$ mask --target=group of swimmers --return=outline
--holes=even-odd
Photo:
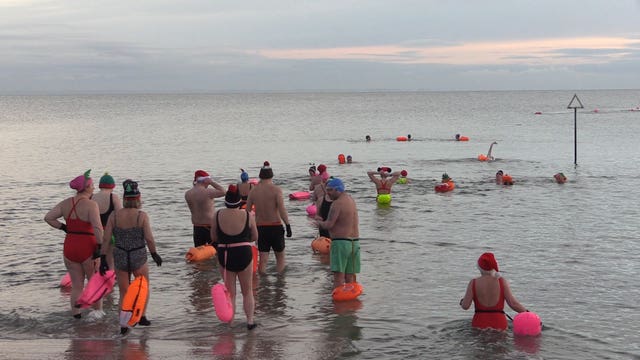
[[[257,242],[259,254],[259,273],[265,274],[270,251],[274,250],[277,272],[282,273],[285,267],[285,237],[292,237],[292,232],[281,189],[273,183],[273,170],[268,162],[264,162],[259,174],[259,182],[252,184],[247,173],[241,169],[240,182],[229,185],[226,190],[204,170],[194,172],[193,187],[184,193],[191,214],[194,246],[210,244],[217,248],[219,269],[235,308],[236,278],[240,283],[248,330],[255,329],[253,287],[253,262],[252,243]],[[72,279],[71,312],[76,319],[82,316],[75,304],[84,287],[84,279],[93,276],[97,259],[99,259],[99,272],[103,274],[109,269],[115,270],[120,292],[120,303],[133,276],[148,276],[147,252],[158,266],[162,266],[162,259],[157,251],[148,215],[141,209],[141,195],[137,182],[128,179],[123,182],[123,200],[114,194],[115,182],[107,173],[100,180],[100,192],[95,195],[93,182],[88,171],[70,181],[69,186],[76,191],[75,195],[60,202],[44,217],[49,226],[63,230],[66,234],[63,250],[64,261]],[[330,254],[330,267],[334,277],[334,288],[356,281],[356,276],[360,271],[359,221],[356,203],[346,190],[341,179],[329,176],[326,165],[310,166],[310,192],[318,210],[314,220],[320,235],[332,239]],[[467,310],[472,301],[476,307],[474,326],[502,329],[503,301],[517,312],[526,311],[511,294],[506,280],[497,276],[498,266],[492,254],[484,254],[477,262],[482,276],[471,281],[460,305]],[[378,202],[390,201],[391,187],[402,177],[406,177],[406,171],[395,171],[385,166],[366,173],[376,186]],[[94,305],[88,317],[97,318],[104,316],[101,300]],[[225,208],[215,211],[213,199],[224,196]],[[151,325],[144,313],[138,325]],[[59,221],[63,216],[65,223]]]

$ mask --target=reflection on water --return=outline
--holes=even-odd
[[[119,352],[152,353],[168,341],[185,342],[196,357],[275,359],[296,358],[327,359],[344,357],[385,359],[408,358],[470,358],[538,356],[557,358],[638,356],[639,321],[611,321],[611,313],[622,319],[633,319],[638,312],[636,283],[640,253],[637,238],[638,198],[637,138],[628,135],[640,133],[640,113],[605,112],[583,116],[580,131],[580,166],[573,167],[571,132],[562,113],[533,118],[530,110],[564,108],[573,92],[454,92],[434,93],[135,95],[35,97],[0,97],[0,142],[3,150],[0,195],[3,242],[0,290],[0,334],[9,339],[59,340],[66,349],[68,338],[112,339],[118,332],[117,289],[105,303],[106,317],[97,322],[71,321],[67,293],[56,286],[65,271],[62,259],[63,234],[42,222],[45,212],[70,193],[67,183],[73,175],[92,167],[97,174],[107,170],[120,182],[126,177],[139,178],[144,189],[144,209],[149,213],[158,249],[164,260],[162,267],[152,266],[149,312],[153,325],[147,328],[135,327],[126,340],[130,345],[112,344]],[[196,264],[185,264],[184,253],[192,245],[190,215],[184,199],[195,169],[206,168],[223,185],[236,181],[239,166],[256,176],[264,159],[274,165],[275,179],[285,194],[308,188],[308,162],[327,163],[330,174],[341,177],[357,204],[360,220],[363,295],[353,303],[334,303],[331,299],[332,278],[328,256],[312,254],[309,243],[317,232],[305,213],[306,202],[285,201],[295,236],[287,240],[287,269],[283,275],[255,276],[256,319],[259,328],[249,333],[241,313],[231,325],[221,323],[215,316],[209,289],[221,278],[215,260]],[[493,251],[519,300],[545,320],[545,332],[537,339],[504,338],[470,331],[470,315],[457,306],[470,277],[476,275],[475,260],[483,251]],[[409,171],[411,184],[394,186],[391,206],[378,206],[366,171],[382,164]],[[624,108],[629,101],[637,102],[640,91],[596,91],[585,94],[599,103]],[[456,180],[456,190],[445,195],[435,194],[433,187],[445,171]],[[492,180],[498,168],[510,173],[516,181],[513,187],[496,186]],[[496,139],[499,160],[488,164],[475,160]],[[358,161],[345,167],[335,163],[337,152],[351,155]],[[420,140],[400,144],[394,140],[400,129]],[[84,155],[73,162],[50,154],[73,154],[81,147]],[[570,178],[565,185],[557,185],[551,176],[561,170]],[[450,141],[456,131],[471,135],[469,143]],[[243,139],[243,151],[233,151],[229,139]],[[83,354],[88,351],[82,343],[69,346],[69,352]],[[136,342],[141,337],[148,338],[151,350]],[[25,194],[25,183],[37,189],[37,194]],[[363,140],[366,131],[374,140],[367,144]]]

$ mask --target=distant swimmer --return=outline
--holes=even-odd
[[[455,137],[456,140],[459,141],[461,136],[460,134],[456,134]]]
[[[391,200],[391,189],[393,185],[398,179],[402,174],[398,171],[392,173],[391,168],[387,167],[378,167],[377,171],[368,171],[367,174],[371,180],[376,185],[377,197],[377,202],[381,204],[389,204]],[[378,174],[379,178],[375,176]]]
[[[366,135],[365,140],[367,141],[365,142],[370,142],[371,140],[371,139],[370,135]]]
[[[410,181],[409,180],[407,177],[408,173],[406,170],[402,170],[400,173],[400,176],[396,182],[396,183],[401,184],[406,184]]]
[[[482,254],[477,261],[477,266],[482,276],[472,279],[469,283],[465,294],[459,303],[463,310],[467,310],[474,302],[475,312],[472,322],[473,327],[482,329],[489,328],[500,330],[506,330],[508,326],[506,317],[503,310],[505,300],[510,308],[519,313],[528,311],[524,306],[520,304],[512,293],[507,280],[501,277],[498,272],[498,264],[493,253],[488,252]]]
[[[555,173],[554,178],[558,184],[563,184],[567,181],[567,177],[561,172],[560,172],[556,174]]]
[[[496,172],[495,179],[496,184],[501,185],[503,184],[503,177],[504,173],[503,170],[499,170]]]
[[[412,139],[412,138],[411,134],[408,134],[407,137],[407,141],[411,141]]]
[[[348,164],[351,164],[353,160],[351,155],[347,155],[346,160]]]
[[[249,182],[249,175],[245,170],[241,168],[241,173],[240,178],[241,182],[237,183],[237,188],[242,200],[242,204],[241,208],[242,208],[246,205],[246,201],[248,197],[249,191],[253,188],[253,184]]]
[[[497,142],[493,141],[490,146],[486,156],[488,161],[492,161],[496,159],[492,156],[492,151],[493,145],[497,145]]]
[[[491,144],[487,154],[486,155],[482,154],[478,155],[478,160],[483,161],[492,161],[496,159],[492,156],[492,151],[493,145],[495,145],[498,143],[494,141]]]

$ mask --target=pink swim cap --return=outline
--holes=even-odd
[[[83,191],[92,183],[92,179],[90,177],[90,173],[91,169],[89,169],[82,175],[77,176],[77,177],[70,181],[69,185],[70,187],[78,192],[82,192]]]

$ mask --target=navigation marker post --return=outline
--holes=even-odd
[[[574,166],[577,166],[577,109],[583,109],[584,107],[580,100],[577,96],[575,93],[569,104],[567,107],[569,109],[573,109],[574,111]]]

